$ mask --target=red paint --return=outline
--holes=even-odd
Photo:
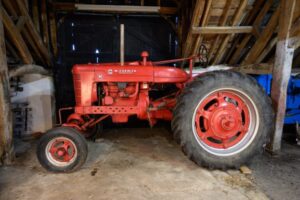
[[[67,139],[56,139],[52,144],[49,150],[51,157],[57,161],[62,162],[67,162],[71,161],[74,157],[76,152],[76,150],[74,146],[70,141],[70,140],[66,138]]]
[[[148,52],[142,52],[142,62],[129,62],[122,66],[118,63],[92,64],[75,65],[72,70],[73,74],[76,105],[74,109],[75,113],[69,117],[65,126],[71,126],[81,130],[83,125],[79,120],[80,116],[95,114],[106,114],[110,115],[114,123],[123,123],[127,122],[130,115],[137,115],[138,118],[149,121],[151,125],[154,125],[158,119],[171,120],[172,116],[171,110],[175,105],[176,95],[169,99],[164,98],[154,101],[149,99],[149,92],[152,88],[148,84],[162,84],[173,83],[181,90],[190,77],[185,71],[174,67],[164,66],[154,66],[152,62],[147,61],[148,56]],[[103,97],[98,100],[97,91],[97,84],[101,84],[101,89],[103,93]],[[189,59],[195,59],[193,57]],[[172,60],[168,62],[174,62]],[[74,123],[75,119],[77,123]],[[180,59],[174,60],[179,61]]]
[[[224,91],[220,91],[214,93],[210,95],[201,103],[197,109],[196,114],[195,120],[196,130],[199,137],[204,143],[212,147],[220,149],[225,149],[231,147],[235,145],[243,139],[247,132],[249,127],[250,122],[250,118],[249,109],[241,98],[232,92]],[[225,99],[231,99],[229,101]]]

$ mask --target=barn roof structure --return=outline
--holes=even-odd
[[[33,0],[30,5],[24,0],[8,1],[10,0],[2,0],[2,18],[6,35],[6,40],[7,52],[10,57],[24,64],[30,64],[37,63],[44,66],[50,66],[53,58],[57,54],[56,23],[56,13],[62,12],[132,13],[151,14],[156,14],[160,15],[170,22],[178,34],[180,46],[180,50],[179,55],[185,57],[197,53],[201,47],[205,47],[209,64],[250,65],[248,64],[271,63],[274,61],[275,46],[278,39],[277,35],[278,31],[278,22],[280,14],[279,1],[275,0],[266,1],[262,0],[193,0],[190,1],[170,0],[115,1],[77,0],[71,1],[63,0],[39,1]],[[293,17],[293,24],[291,30],[291,37],[299,36],[300,12],[300,1],[296,1],[295,9]],[[177,24],[169,18],[174,15],[178,15],[179,20]],[[299,52],[296,50],[295,61],[295,65],[299,65]],[[297,50],[300,45],[299,40],[294,45]],[[107,5],[110,1],[113,5]]]

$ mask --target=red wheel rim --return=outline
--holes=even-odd
[[[236,145],[244,139],[248,132],[250,124],[251,117],[249,109],[246,101],[242,98],[236,92],[228,90],[219,90],[208,95],[198,106],[196,110],[194,119],[196,132],[198,137],[201,141],[203,143],[209,147],[216,149],[227,149],[232,147]]]
[[[57,164],[60,163],[60,164],[65,163],[69,163],[74,160],[77,154],[76,148],[74,143],[69,139],[64,137],[59,137],[61,138],[56,138],[50,141],[47,146],[46,151],[47,157],[49,157],[50,162]]]

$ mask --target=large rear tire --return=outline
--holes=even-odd
[[[270,133],[273,131],[274,123],[274,113],[272,108],[270,99],[254,79],[249,76],[240,73],[228,71],[214,71],[197,78],[185,88],[176,105],[172,122],[172,127],[176,141],[180,144],[184,153],[192,160],[199,165],[211,168],[225,169],[228,168],[237,168],[250,161],[252,157],[262,152]]]
[[[43,167],[49,171],[56,172],[71,172],[75,171],[81,167],[84,163],[87,157],[88,148],[84,137],[81,133],[74,129],[69,127],[57,127],[59,128],[54,128],[46,132],[41,138],[38,144],[37,149],[37,156],[40,163]]]

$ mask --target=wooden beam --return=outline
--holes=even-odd
[[[3,25],[0,19],[0,114],[0,163],[8,164],[12,161],[13,157],[13,138],[12,119],[12,115],[10,101],[10,86],[9,82],[6,52]],[[1,0],[0,1],[0,15],[3,16],[2,12],[3,12],[4,8],[2,6]]]
[[[37,59],[38,60],[42,63],[46,65],[47,65],[47,63],[43,57],[35,42],[33,37],[30,34],[26,24],[27,23],[25,20],[25,26],[21,31],[21,33],[23,37],[27,44],[29,44],[29,45],[33,51],[34,54],[31,55],[35,55]],[[12,7],[13,10],[9,10],[9,14],[11,15],[11,12],[15,12],[21,15],[18,10],[17,7]],[[28,19],[27,17],[29,16],[21,16],[27,20]],[[4,5],[8,2],[5,0],[3,1]]]
[[[255,0],[252,10],[247,18],[244,22],[244,24],[249,25],[250,23],[251,25],[254,19],[255,21],[255,19],[261,10],[261,9],[263,6],[265,2],[271,2],[274,0],[267,0],[269,1],[261,0]]]
[[[226,23],[229,15],[229,11],[231,7],[233,0],[228,0],[225,5],[222,16],[221,17],[219,22],[219,26],[224,26]],[[211,47],[209,51],[208,57],[208,61],[210,61],[217,45],[218,44],[220,39],[220,35],[219,34],[213,42]]]
[[[214,26],[210,26],[206,27],[193,27],[192,29],[192,33],[195,34],[229,34],[246,33],[250,33],[253,31],[253,27],[251,26],[218,26],[212,27]]]
[[[262,52],[255,61],[254,64],[257,64],[262,62],[265,58],[271,51],[276,45],[278,41],[278,39],[279,38],[275,37],[272,39],[271,40]]]
[[[224,53],[226,50],[227,45],[229,41],[234,35],[235,34],[230,34],[232,35],[227,35],[222,42],[216,54],[216,55],[213,60],[213,64],[219,63],[223,57]],[[244,12],[248,3],[248,0],[241,0],[239,7],[238,7],[236,12],[232,20],[232,26],[236,26],[240,23],[242,15],[244,15]]]
[[[37,29],[38,32],[40,32],[40,17],[39,13],[38,0],[32,0],[32,19],[36,29]]]
[[[17,49],[22,61],[25,63],[23,64],[31,64],[33,63],[33,59],[30,52],[25,43],[17,27],[13,22],[7,13],[2,6],[1,11],[1,16],[0,16],[6,31],[7,35],[10,39],[11,42],[15,45],[16,49]]]
[[[51,58],[50,54],[44,44],[42,39],[34,25],[24,5],[22,0],[16,0],[20,13],[20,15],[24,16],[27,18],[26,23],[26,27],[28,31],[32,38],[34,38],[33,40],[35,44],[39,50],[41,54],[45,60],[48,66],[50,66],[52,65]]]
[[[18,17],[17,13],[14,8],[14,5],[13,5],[11,0],[2,0],[3,4],[3,7],[4,5],[6,12],[7,10],[8,14],[9,12],[13,20],[19,19],[18,18]]]
[[[49,14],[50,31],[51,43],[52,48],[53,50],[53,54],[56,56],[58,52],[57,45],[57,30],[55,14],[52,10]]]
[[[137,6],[117,5],[110,5],[84,4],[64,3],[52,3],[53,7],[56,11],[76,11],[74,10],[81,11],[104,12],[107,13],[154,13],[167,14],[172,15],[177,13],[177,8],[175,7],[170,7],[150,6]]]
[[[17,22],[16,26],[20,33],[23,29],[26,21],[26,18],[23,16],[20,16]]]
[[[237,63],[238,60],[240,56],[242,51],[251,39],[251,35],[248,35],[244,37],[241,42],[238,46],[232,57],[230,58],[229,63],[229,64],[233,64]],[[263,6],[259,13],[256,17],[253,23],[254,28],[255,27],[259,26],[259,25],[273,4],[273,0],[268,0],[270,1],[266,1],[266,2]],[[247,20],[247,22],[250,22],[252,19],[252,14],[250,17],[251,19]],[[255,6],[254,8],[256,9],[260,8]],[[255,12],[253,13],[258,13],[256,12]],[[259,5],[261,5],[260,3]],[[253,15],[254,17],[254,14]]]
[[[241,25],[246,26],[253,25],[253,22],[259,13],[265,2],[264,0],[255,0],[252,6],[253,7],[247,14],[247,15],[241,24]],[[229,63],[229,60],[233,55],[236,51],[236,49],[240,46],[238,45],[246,36],[244,35],[237,35],[232,41],[231,48],[227,51],[223,61],[225,62],[223,63]],[[256,26],[255,28],[254,27],[256,33]],[[250,35],[246,35],[248,36]]]
[[[47,1],[45,0],[41,0],[41,19],[42,25],[43,41],[44,43],[48,49],[48,51],[50,46],[49,43],[49,33],[48,26],[47,9]]]
[[[207,0],[206,2],[206,6],[201,22],[201,26],[206,26],[208,23],[210,15],[212,8],[212,0]],[[196,40],[194,47],[193,54],[196,54],[199,49],[202,42],[203,37],[201,37],[200,33],[199,33]]]
[[[204,10],[205,0],[197,0],[194,8],[191,22],[187,36],[184,47],[183,48],[183,57],[187,57],[191,53],[193,44],[193,40],[192,27],[197,26],[199,26],[201,18],[202,15]]]
[[[296,19],[292,27],[290,35],[293,37],[298,36],[300,36],[300,17],[297,19]]]
[[[33,37],[32,37],[27,29],[23,29],[21,33],[24,39],[32,50],[33,50],[32,55],[35,55],[36,60],[37,60],[44,64],[45,65],[47,65],[47,63],[43,57],[35,42]]]
[[[252,47],[248,54],[242,63],[243,64],[252,64],[260,54],[263,50],[269,41],[275,30],[278,24],[278,20],[280,13],[280,8],[278,7],[272,16],[264,30],[262,31],[261,36],[257,39],[255,43]]]
[[[273,70],[273,77],[272,84],[271,95],[276,113],[275,116],[275,132],[271,136],[271,142],[269,146],[269,150],[273,153],[278,153],[281,148],[281,143],[286,107],[287,88],[291,73],[293,58],[294,49],[289,46],[290,42],[289,39],[290,31],[292,23],[294,10],[295,10],[296,0],[285,0],[281,2],[279,7],[280,12],[279,23],[278,42],[277,44],[275,62]]]
[[[274,64],[266,63],[261,63],[257,64],[245,65],[243,66],[233,67],[232,70],[247,74],[257,74],[255,75],[264,74],[268,74],[272,73],[273,65]]]
[[[20,61],[20,57],[16,51],[14,46],[12,45],[8,39],[5,39],[6,49],[7,51],[6,52],[10,55],[18,62]]]
[[[23,4],[28,11],[29,9],[29,4],[28,0],[23,0]]]
[[[57,11],[74,11],[76,10],[75,5],[74,3],[64,3],[54,2],[52,3],[51,3],[54,10]]]

